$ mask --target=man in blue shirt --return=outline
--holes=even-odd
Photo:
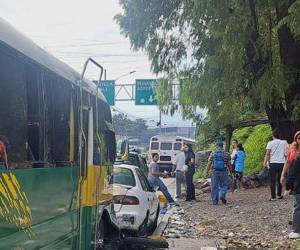
[[[168,190],[168,189],[163,182],[159,177],[167,177],[167,174],[159,172],[159,166],[157,162],[159,158],[159,156],[157,153],[153,153],[152,156],[152,160],[150,164],[149,165],[149,170],[148,179],[150,184],[153,188],[156,186],[158,186],[160,191],[164,194],[167,199],[169,204],[172,205],[177,205]]]
[[[212,170],[211,181],[211,196],[213,205],[217,205],[220,199],[224,205],[227,203],[226,198],[226,196],[228,188],[228,174],[227,170],[231,171],[231,164],[230,162],[231,158],[228,152],[224,152],[223,147],[223,142],[218,142],[216,145],[216,151],[211,154],[209,158],[208,165],[208,170],[209,172],[211,168]]]

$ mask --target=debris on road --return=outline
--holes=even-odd
[[[192,203],[192,207],[188,202],[180,201],[181,206],[174,209],[170,218],[170,222],[163,235],[168,239],[170,247],[172,247],[171,241],[175,242],[186,239],[205,240],[209,239],[214,241],[218,249],[276,249],[280,250],[289,249],[293,242],[287,238],[288,233],[291,229],[289,223],[293,206],[293,200],[291,196],[284,199],[273,202],[268,201],[270,190],[266,187],[256,188],[258,189],[244,190],[228,194],[228,205],[219,205],[215,206],[211,205],[210,195],[206,193],[201,193],[197,196],[198,201]],[[180,248],[170,248],[174,250]]]

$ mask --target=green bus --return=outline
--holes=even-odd
[[[112,192],[109,186],[115,154],[115,137],[111,127],[112,122],[110,108],[104,97],[98,90],[97,85],[84,79],[83,74],[79,74],[69,67],[37,46],[30,40],[18,32],[4,20],[0,19],[0,135],[6,138],[6,145],[8,157],[8,166],[0,171],[0,249],[18,250],[29,249],[102,249],[106,243],[112,242],[118,239],[119,233],[115,218],[112,201]],[[96,63],[91,58],[88,62]]]

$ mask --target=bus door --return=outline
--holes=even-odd
[[[90,244],[91,240],[91,228],[90,230],[91,214],[90,209],[86,208],[88,196],[89,194],[87,176],[88,178],[88,166],[93,163],[93,111],[92,107],[87,106],[83,106],[82,111],[82,125],[80,134],[81,146],[80,168],[81,177],[80,175],[79,196],[79,240],[78,249],[86,250]]]

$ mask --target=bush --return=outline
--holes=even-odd
[[[253,131],[246,140],[244,144],[244,147],[247,155],[245,163],[245,172],[244,170],[245,175],[256,173],[263,169],[263,161],[266,149],[266,146],[268,142],[271,138],[272,133],[271,129],[269,125],[259,125],[255,127],[254,127]]]
[[[245,144],[246,140],[248,139],[250,135],[255,129],[254,127],[246,127],[244,128],[238,129],[234,131],[232,138],[235,139],[237,139],[239,143]]]
[[[196,181],[199,179],[207,177],[206,176],[206,168],[197,168],[195,173],[193,177],[193,180]]]

